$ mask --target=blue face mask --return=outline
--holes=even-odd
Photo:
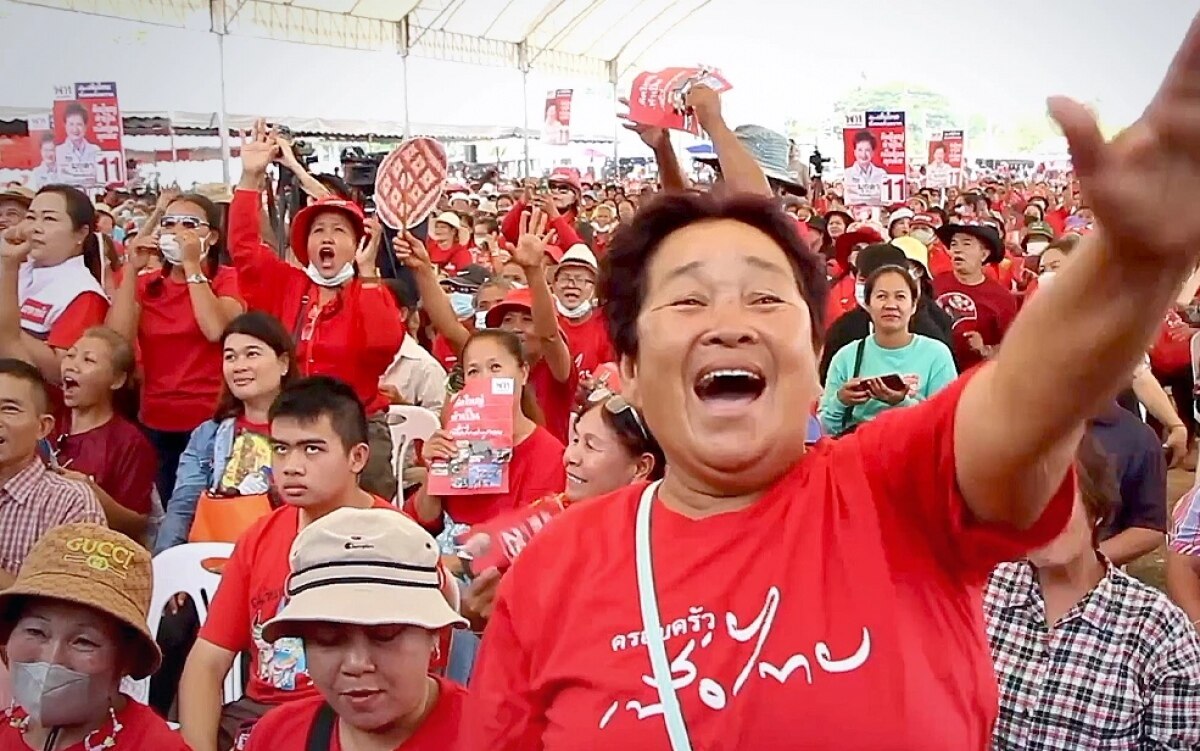
[[[118,242],[124,242],[125,236],[125,229],[122,227],[115,227],[112,231],[112,238]]]
[[[463,292],[451,292],[448,296],[452,307],[458,319],[463,320],[472,316],[474,312],[474,300],[473,295]]]

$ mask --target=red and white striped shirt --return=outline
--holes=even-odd
[[[29,464],[18,472],[0,487],[0,569],[15,575],[26,557],[37,541],[51,529],[61,525],[78,522],[107,523],[104,511],[94,493],[86,484],[62,476],[48,470],[40,458],[34,457]]]

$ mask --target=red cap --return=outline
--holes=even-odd
[[[845,232],[835,240],[835,258],[843,269],[850,269],[849,257],[854,246],[861,243],[883,243],[882,236],[875,230],[869,227],[860,227],[852,231]]]
[[[928,213],[918,213],[911,219],[910,224],[913,225],[924,225],[935,229],[940,226],[940,220],[932,214]]]
[[[503,319],[508,312],[519,310],[532,311],[532,295],[528,287],[518,289],[512,289],[507,293],[502,301],[487,311],[485,321],[488,328],[498,328]]]
[[[566,167],[558,167],[551,172],[547,180],[550,183],[565,183],[571,187],[576,193],[582,193],[581,179],[578,171],[572,168]]]
[[[565,251],[560,247],[556,245],[547,244],[546,249],[546,255],[556,264],[560,263]]]
[[[318,214],[324,211],[338,211],[348,216],[353,224],[357,236],[361,237],[364,231],[364,214],[362,209],[357,203],[334,196],[327,196],[316,201],[298,212],[293,220],[291,231],[291,243],[293,252],[302,266],[307,266],[309,262],[307,242],[311,226]]]

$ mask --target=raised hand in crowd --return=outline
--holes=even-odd
[[[126,254],[127,262],[135,273],[142,271],[148,266],[152,258],[158,251],[158,233],[157,231],[136,235],[126,246]]]
[[[280,146],[273,132],[268,129],[265,120],[260,118],[256,120],[250,132],[243,132],[243,140],[240,153],[242,162],[243,172],[239,187],[259,191],[268,166],[279,156]]]
[[[426,245],[408,231],[403,233],[397,233],[392,242],[393,251],[398,261],[406,267],[415,272],[426,272],[433,271],[433,267]]]
[[[28,258],[32,248],[32,236],[26,223],[22,222],[6,230],[3,234],[0,244],[0,259],[8,268],[17,269]]]
[[[292,142],[280,135],[275,135],[274,139],[279,148],[275,161],[288,169],[296,178],[304,192],[314,199],[317,199],[332,195],[331,191],[323,184],[311,175],[307,168],[296,158]]]
[[[521,218],[519,239],[512,253],[512,259],[527,270],[534,268],[541,268],[545,261],[546,249],[550,233],[547,229],[548,223],[551,217],[536,207],[533,211],[524,213]]]
[[[624,128],[637,134],[642,141],[653,150],[659,169],[659,178],[665,191],[686,190],[690,184],[673,149],[668,129],[634,122],[629,116],[629,99],[620,97],[619,102],[626,110],[618,113],[618,118]]]
[[[377,262],[378,253],[383,241],[383,235],[381,223],[376,216],[372,216],[365,220],[365,232],[355,256],[355,261],[359,271],[359,276],[365,281],[370,281],[379,277]]]
[[[731,191],[753,193],[770,196],[774,195],[765,174],[755,158],[740,141],[733,130],[728,127],[722,115],[719,94],[708,86],[696,85],[688,93],[685,104],[695,115],[699,123],[711,140],[720,165],[723,182]]]

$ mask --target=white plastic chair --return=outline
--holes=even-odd
[[[1190,341],[1190,353],[1193,377],[1193,388],[1200,383],[1200,333],[1194,334]],[[1200,423],[1200,398],[1193,400],[1193,414],[1197,422]]]
[[[441,427],[438,415],[427,408],[408,405],[391,405],[388,410],[387,421],[392,441],[392,464],[398,483],[397,499],[402,498],[404,462],[412,443],[417,440],[426,441]]]
[[[200,624],[205,622],[212,599],[220,582],[220,576],[206,569],[202,564],[209,559],[229,559],[235,546],[230,543],[191,543],[170,548],[153,557],[153,589],[148,618],[150,633],[156,637],[164,609],[171,598],[180,593],[188,595],[195,606]],[[227,704],[241,698],[243,691],[241,672],[241,656],[239,653],[225,679],[223,689],[223,703]],[[149,678],[129,684],[129,696],[143,703],[147,703],[149,694]]]

